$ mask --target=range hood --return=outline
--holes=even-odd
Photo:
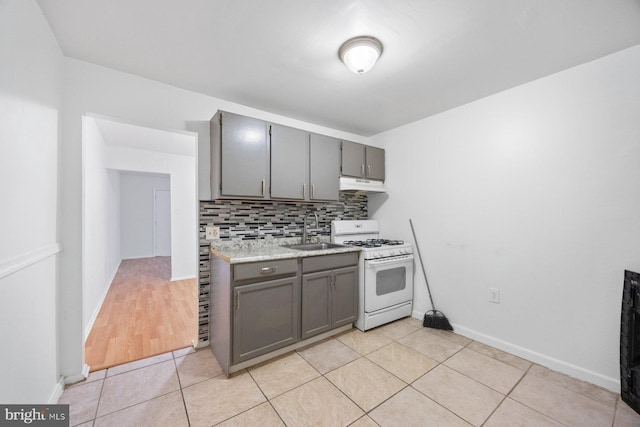
[[[340,177],[340,191],[352,191],[356,192],[359,191],[371,193],[381,193],[386,192],[383,181],[372,180],[360,178]]]

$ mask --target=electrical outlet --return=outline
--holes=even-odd
[[[219,239],[220,237],[220,231],[219,227],[210,225],[205,227],[205,240],[210,240]]]
[[[489,301],[493,303],[499,304],[500,302],[500,290],[496,288],[490,288],[490,296]]]

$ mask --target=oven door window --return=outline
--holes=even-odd
[[[365,263],[364,274],[364,304],[365,312],[369,313],[413,300],[413,258],[404,258],[396,261],[371,262]]]
[[[405,289],[407,283],[406,278],[406,269],[404,266],[378,271],[376,273],[376,279],[375,284],[377,297],[400,291]]]

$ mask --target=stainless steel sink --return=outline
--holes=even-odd
[[[334,243],[308,243],[304,244],[299,244],[283,245],[281,246],[290,249],[306,251],[321,250],[346,247],[345,245]]]

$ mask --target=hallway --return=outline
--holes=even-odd
[[[190,346],[197,335],[197,288],[195,279],[170,282],[171,257],[150,258],[123,260],[119,268],[85,344],[85,363],[90,366],[91,372]]]

